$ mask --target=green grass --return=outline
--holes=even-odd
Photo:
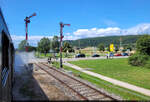
[[[85,60],[75,61],[71,61],[68,63],[74,64],[81,67],[82,68],[91,68],[90,72],[91,71],[110,77],[113,78],[130,83],[131,84],[132,84],[145,88],[150,89],[150,69],[142,67],[135,67],[128,64],[128,62],[127,58],[121,58],[119,59],[110,59],[106,60],[108,59],[92,60]]]
[[[74,75],[78,76],[78,78],[80,74],[80,78],[81,78],[90,82],[94,84],[98,87],[102,88],[111,93],[113,93],[121,97],[125,100],[150,100],[150,97],[146,96],[136,92],[120,87],[115,85],[108,82],[95,77],[89,75],[82,72],[79,72],[79,71],[72,68],[64,65],[65,66],[63,66],[65,70],[72,71]],[[59,63],[55,62],[54,62],[53,66],[56,66],[54,67],[59,68]]]
[[[36,57],[41,58],[46,58],[52,56],[52,54],[51,53],[47,53],[45,57],[45,54],[44,53],[40,53],[36,52],[35,55]]]

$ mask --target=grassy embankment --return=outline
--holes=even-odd
[[[74,75],[75,75],[94,84],[98,87],[102,88],[111,93],[113,93],[117,95],[122,97],[123,99],[128,100],[150,100],[150,97],[146,96],[136,92],[120,87],[115,85],[108,82],[92,76],[78,71],[70,67],[66,66],[64,66],[64,69],[70,71],[72,71]],[[59,64],[60,63],[56,62],[52,65],[54,66],[58,68],[59,68]]]
[[[128,62],[127,58],[125,59],[121,58],[123,59],[112,59],[106,60],[108,59],[94,60],[86,60],[74,61],[70,61],[69,63],[79,66],[82,68],[91,68],[91,70],[90,71],[104,75],[112,78],[117,79],[122,81],[127,82],[131,84],[145,88],[150,89],[150,69],[142,67],[137,67],[129,65]]]

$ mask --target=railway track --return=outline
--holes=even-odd
[[[49,65],[42,63],[34,63],[37,67],[46,72],[51,76],[52,76],[57,80],[66,86],[78,95],[81,99],[82,100],[117,100],[112,97],[103,93],[95,88],[92,87],[87,84],[80,81],[70,76],[63,72],[58,70],[58,69],[50,67]]]

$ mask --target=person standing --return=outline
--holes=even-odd
[[[48,60],[48,64],[51,64],[51,57],[49,57]]]
[[[107,60],[109,57],[109,52],[107,52],[106,54]]]
[[[48,58],[47,62],[48,60],[48,64],[50,64],[50,59]]]

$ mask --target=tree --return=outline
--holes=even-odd
[[[128,50],[132,51],[132,45],[130,44],[125,44],[127,45],[123,45],[124,50],[130,49]]]
[[[47,52],[48,53],[50,49],[50,40],[49,39],[44,37],[44,38],[41,39],[39,43],[38,41],[38,48],[37,48],[39,52],[44,53],[46,57]]]
[[[62,49],[63,47],[63,52],[68,52],[66,51],[70,52],[74,52],[74,51],[73,47],[67,42],[64,42],[63,46]]]
[[[58,53],[59,51],[59,43],[58,38],[59,40],[58,36],[54,36],[52,40],[51,47],[54,52]]]
[[[126,49],[130,49],[128,50],[132,51],[132,45],[130,44],[128,44],[126,48]]]
[[[25,51],[26,49],[26,40],[22,40],[19,45],[18,48],[20,51]],[[28,45],[27,48],[28,48],[28,52],[35,51],[36,51],[36,47]]]
[[[23,40],[19,43],[18,50],[23,51],[25,51],[26,41],[27,40]]]
[[[109,51],[110,53],[110,49],[109,45],[106,49],[106,51]]]
[[[80,47],[85,48],[85,47],[94,46],[92,45],[98,46],[98,44],[103,43],[105,47],[112,43],[115,45],[118,45],[119,47],[120,43],[120,37],[122,38],[122,45],[127,44],[131,43],[129,44],[135,44],[137,40],[141,35],[127,35],[127,36],[113,36],[101,37],[87,38],[75,40],[69,40],[65,41],[68,42],[73,46],[79,47],[78,46],[80,45]],[[95,41],[95,45],[94,43]],[[80,41],[80,44],[79,43]]]
[[[150,55],[150,35],[144,35],[138,39],[136,43],[136,48],[139,53],[146,55]]]
[[[119,47],[117,46],[115,46],[115,52],[119,51]]]
[[[66,57],[67,57],[67,52],[74,52],[74,50],[72,46],[67,42],[64,42],[63,46],[62,49],[63,47],[63,52],[65,52],[66,53]]]
[[[36,51],[36,47],[32,46],[28,46],[28,50],[29,52],[34,51]]]
[[[98,45],[99,52],[100,51],[105,51],[104,43],[103,45],[102,43]]]

